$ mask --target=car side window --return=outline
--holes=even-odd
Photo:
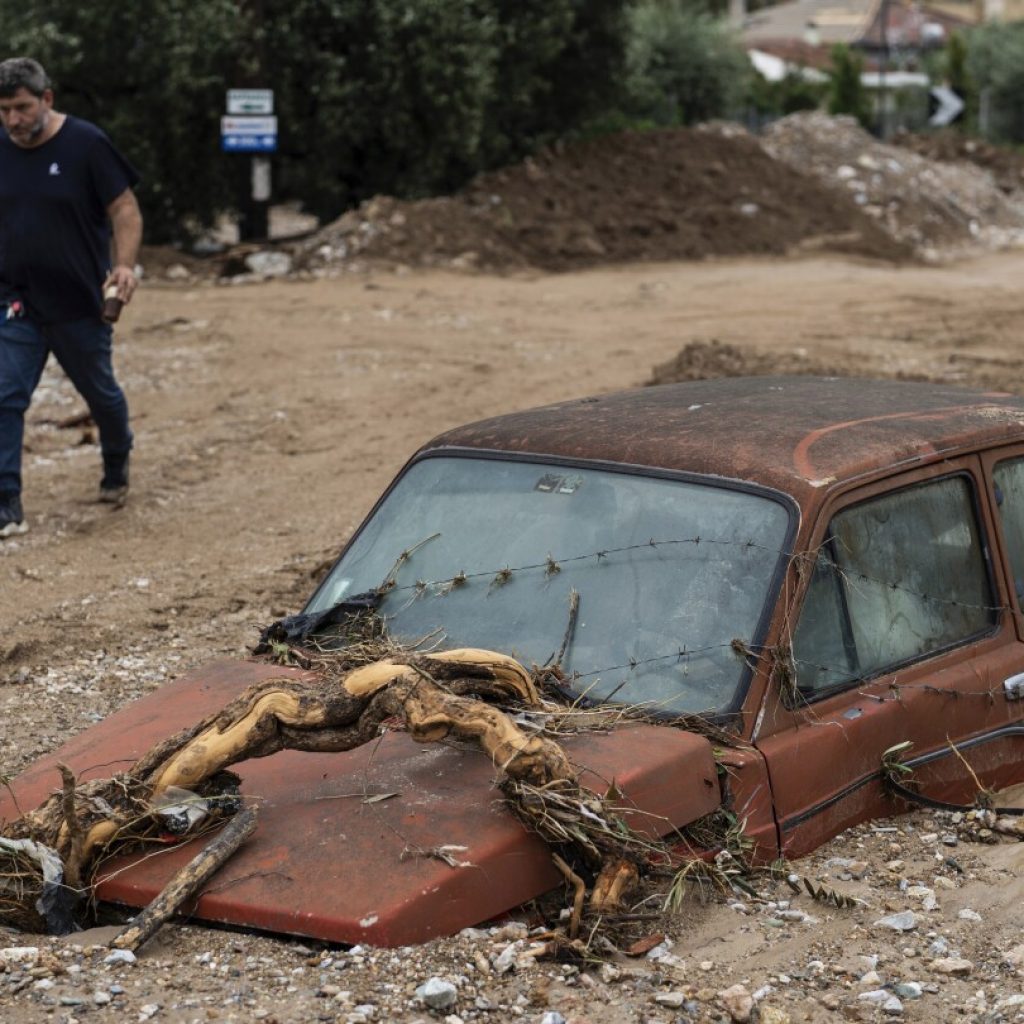
[[[979,533],[972,485],[963,475],[909,487],[845,509],[834,517],[813,567],[813,573],[792,641],[797,688],[804,697],[812,699],[854,681],[864,679],[955,645],[987,631],[997,621],[987,564]]]
[[[1024,459],[1014,459],[1001,462],[996,466],[993,474],[997,507],[1006,541],[1015,590],[1020,604],[1024,604]]]

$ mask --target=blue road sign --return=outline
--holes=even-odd
[[[222,152],[276,152],[277,146],[277,135],[249,135],[222,135]]]
[[[277,116],[248,117],[244,116],[226,116],[221,118],[221,128],[222,150],[226,152],[275,152],[277,147]]]

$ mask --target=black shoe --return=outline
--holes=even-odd
[[[121,455],[109,456],[103,455],[104,474],[100,483],[98,500],[105,503],[122,504],[126,499],[129,487],[128,472],[128,453]]]
[[[20,496],[16,495],[0,496],[0,539],[24,533],[28,531],[28,525],[24,520]]]

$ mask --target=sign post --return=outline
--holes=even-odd
[[[226,102],[227,114],[221,118],[221,148],[224,153],[251,153],[250,189],[240,205],[239,237],[243,241],[269,238],[269,203],[272,191],[270,153],[277,152],[277,118],[273,114],[273,91],[269,89],[232,89],[227,92]]]

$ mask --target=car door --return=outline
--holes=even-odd
[[[901,758],[911,765],[923,792],[944,799],[970,800],[975,786],[951,744],[957,744],[985,786],[1007,778],[1003,730],[1013,721],[1004,693],[1004,679],[1024,667],[1024,647],[1015,627],[1000,558],[991,548],[991,506],[979,456],[967,456],[845,492],[825,505],[801,565],[802,591],[777,644],[776,690],[769,694],[763,721],[754,738],[768,765],[782,851],[789,856],[803,854],[854,823],[902,808],[883,785],[882,759],[886,750],[905,741],[913,744]]]

